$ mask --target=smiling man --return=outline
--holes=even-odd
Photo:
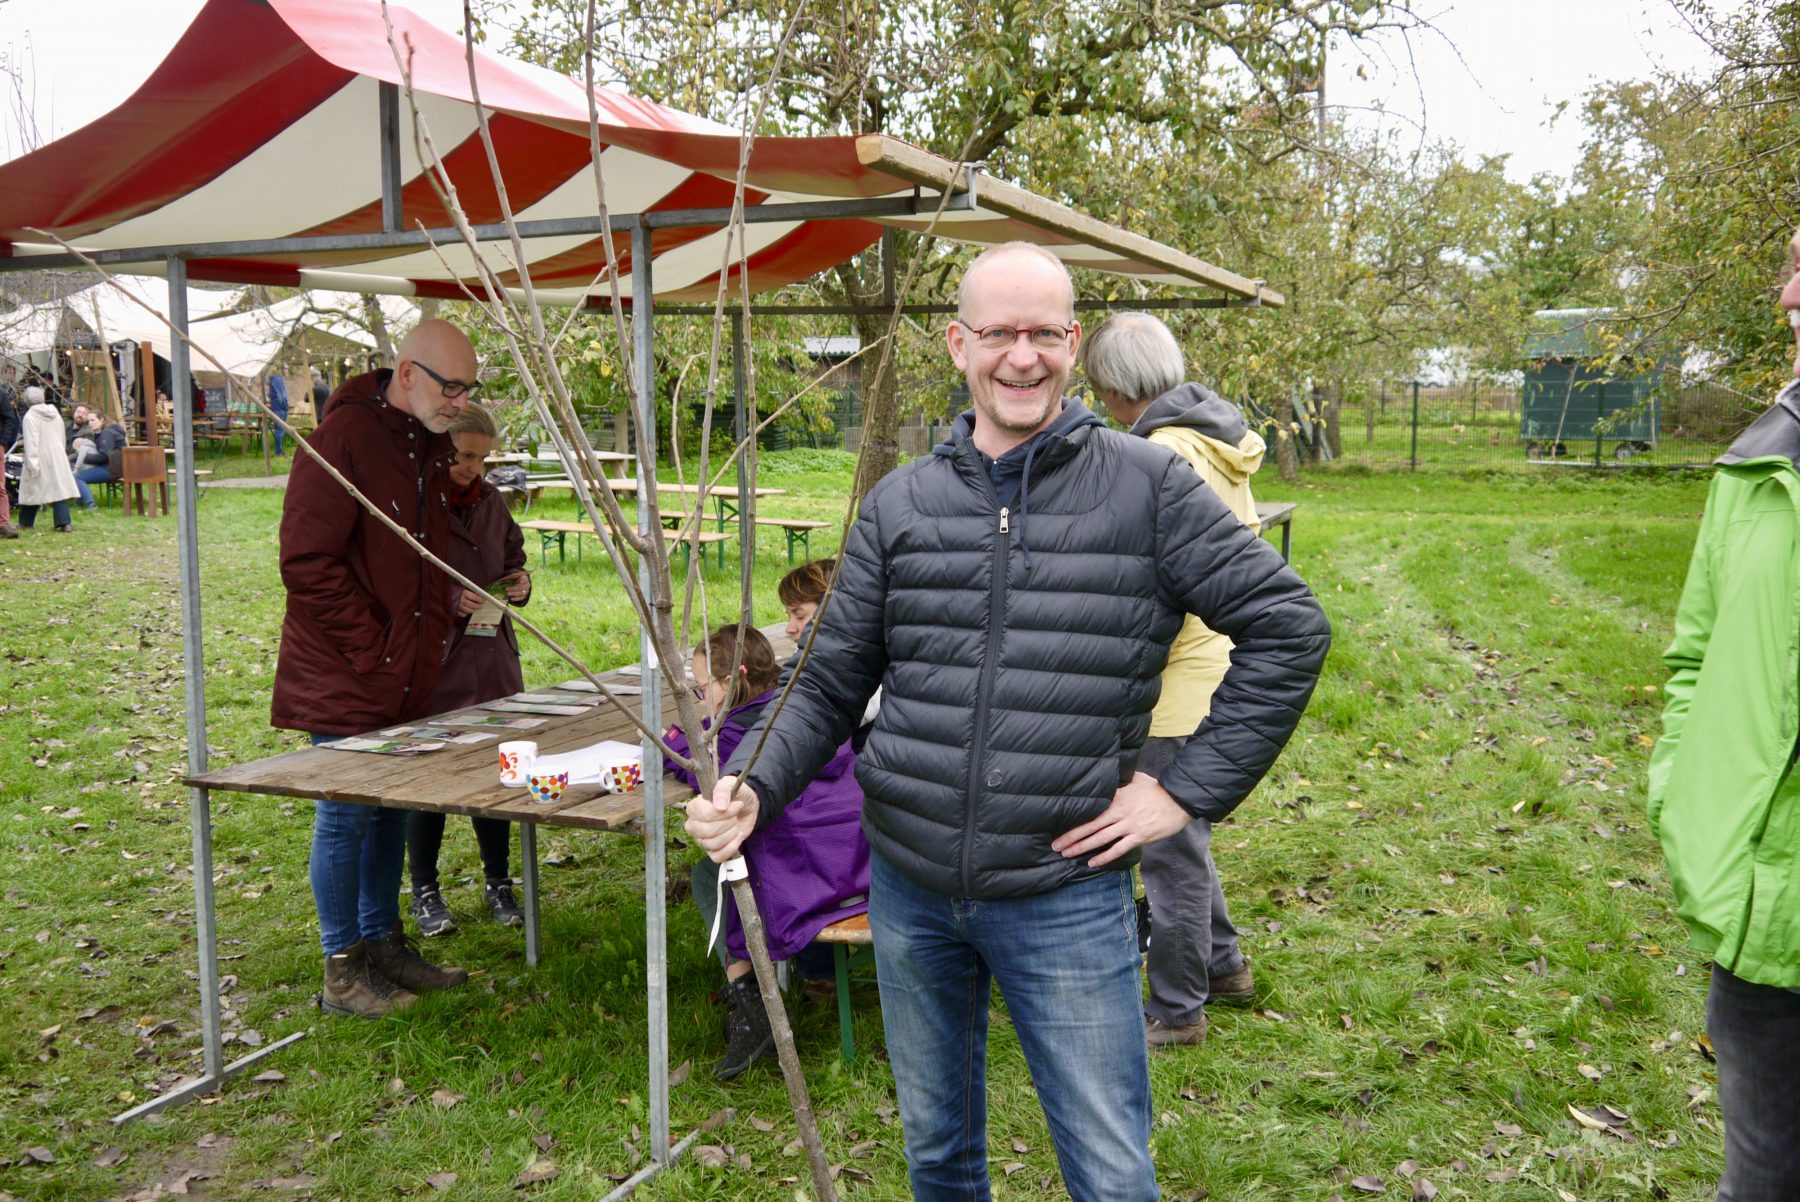
[[[426,715],[452,628],[450,581],[359,503],[309,455],[300,454],[290,473],[280,528],[280,571],[288,596],[271,707],[273,725],[308,732],[316,744]],[[445,321],[429,320],[416,327],[399,346],[397,366],[350,378],[328,399],[327,412],[307,442],[374,504],[440,558],[449,552],[449,512],[446,494],[454,448],[445,432],[476,389],[477,358],[465,334]],[[378,1017],[416,1001],[414,990],[449,987],[467,980],[466,971],[440,968],[422,959],[403,937],[398,899],[405,854],[406,812],[320,799],[316,802],[310,870],[326,962],[321,1007],[337,1014]]]
[[[735,762],[713,797],[690,802],[687,829],[716,861],[729,859],[749,832],[772,820],[851,734],[878,685],[885,700],[857,765],[872,856],[870,910],[887,1043],[896,1081],[913,1196],[926,1202],[988,1199],[985,1063],[991,988],[998,983],[1052,1130],[1068,1193],[1078,1201],[1138,1202],[1158,1196],[1148,1149],[1151,1109],[1130,867],[1140,846],[1178,832],[1197,816],[1220,820],[1250,792],[1288,740],[1311,693],[1330,638],[1326,619],[1303,582],[1171,450],[1109,431],[1085,408],[1062,399],[1080,336],[1068,272],[1038,246],[1009,243],[981,254],[966,272],[946,344],[974,399],[945,444],[884,479],[864,501],[811,653],[753,766]],[[1237,646],[1207,719],[1157,779],[1136,771],[1169,644],[1190,612]]]

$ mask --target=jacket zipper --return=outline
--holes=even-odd
[[[998,639],[1002,626],[1006,573],[1010,551],[1010,516],[1008,507],[1000,507],[998,515],[998,537],[991,573],[989,608],[989,634],[979,682],[965,811],[961,873],[962,895],[972,896],[972,857],[978,799],[985,756],[986,731],[993,679],[999,650]]]

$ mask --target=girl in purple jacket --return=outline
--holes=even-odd
[[[855,755],[847,741],[802,793],[770,825],[754,833],[743,845],[751,885],[766,931],[771,959],[782,961],[804,950],[823,927],[868,910],[869,850],[860,826],[863,797],[854,775]],[[694,653],[691,668],[710,731],[717,722],[716,762],[725,763],[774,698],[781,671],[767,638],[752,627],[721,626]],[[734,898],[725,893],[723,922],[728,1014],[726,1052],[713,1071],[720,1081],[736,1077],[758,1058],[773,1054],[773,1036],[752,971]],[[709,927],[718,867],[707,860],[695,868],[695,898]],[[691,744],[678,726],[664,735],[668,747],[685,756]],[[694,775],[671,763],[668,770],[691,787],[698,787]]]

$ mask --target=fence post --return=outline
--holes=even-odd
[[[1594,465],[1597,469],[1603,465],[1602,453],[1603,431],[1597,418],[1595,432],[1595,446]]]
[[[1416,379],[1412,384],[1411,444],[1410,459],[1410,468],[1416,471],[1418,465],[1418,456],[1417,452],[1418,442],[1419,410],[1419,383]]]

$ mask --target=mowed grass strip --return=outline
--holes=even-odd
[[[1153,1059],[1155,1157],[1169,1198],[1326,1199],[1370,1178],[1402,1198],[1424,1177],[1446,1198],[1707,1198],[1720,1161],[1713,1079],[1697,1049],[1706,971],[1672,917],[1659,855],[1642,822],[1644,761],[1657,730],[1663,647],[1704,493],[1704,479],[1366,476],[1337,472],[1306,488],[1263,484],[1264,498],[1298,500],[1294,558],[1331,613],[1338,638],[1313,707],[1275,774],[1215,836],[1215,853],[1262,990],[1252,1010],[1214,1009],[1210,1042]],[[448,898],[464,930],[428,950],[477,972],[471,985],[381,1024],[321,1019],[316,924],[305,870],[311,814],[272,798],[216,796],[216,875],[232,1055],[303,1028],[310,1036],[258,1066],[282,1073],[119,1131],[104,1120],[198,1064],[186,792],[172,783],[185,763],[173,524],[111,513],[80,520],[77,535],[0,544],[9,619],[0,665],[0,873],[0,1191],[30,1199],[126,1198],[182,1183],[195,1196],[388,1196],[503,1197],[526,1170],[556,1166],[533,1197],[593,1197],[646,1160],[642,848],[629,837],[544,832],[546,962],[527,972],[518,935],[480,919],[479,864],[465,825],[453,819],[442,858]],[[671,1064],[691,1064],[673,1095],[678,1136],[727,1105],[737,1113],[647,1196],[790,1200],[806,1179],[777,1073],[763,1067],[722,1088],[706,1072],[722,1043],[703,931],[680,890],[693,849],[672,838]],[[274,560],[280,493],[221,489],[201,503],[209,736],[218,762],[246,761],[300,744],[266,722],[283,599]],[[871,1197],[906,1196],[904,1159],[873,989],[857,990],[857,1066],[839,1065],[834,1014],[796,1004],[802,1052],[842,1190]],[[541,568],[530,614],[597,667],[636,659],[636,634],[622,593],[591,541],[583,561]],[[1055,1191],[1055,1152],[996,996],[989,1137],[996,1197],[1037,1199]],[[833,520],[848,490],[848,458],[801,451],[768,456],[764,513]],[[787,567],[778,531],[759,535],[758,620],[779,617],[772,584]],[[736,557],[703,577],[715,622],[735,607]],[[1567,1110],[1607,1104],[1631,1117],[1616,1135],[1581,1128]],[[528,681],[565,680],[567,669],[532,647]]]

